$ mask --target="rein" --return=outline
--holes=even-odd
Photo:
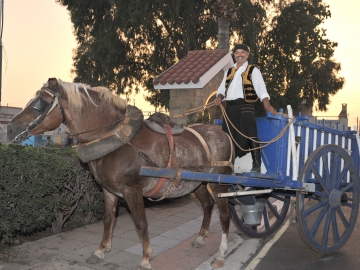
[[[284,135],[286,131],[294,121],[294,117],[290,118],[287,119],[289,119],[288,123],[279,134],[272,139],[272,140],[265,142],[255,140],[252,138],[247,136],[239,131],[230,120],[227,115],[225,109],[222,104],[220,105],[224,118],[226,124],[229,131],[229,135],[233,141],[242,151],[246,151],[248,152],[252,150],[265,148],[266,147],[272,143],[276,142],[278,140]],[[257,143],[262,144],[261,146],[254,148],[248,149],[244,149],[240,146],[238,144],[234,138],[230,131],[229,124],[235,129],[236,133],[237,132],[244,137],[248,139]]]
[[[266,147],[270,144],[277,141],[278,140],[284,135],[286,131],[294,121],[294,117],[290,118],[288,123],[279,134],[270,141],[266,142],[258,141],[251,137],[249,137],[239,131],[230,120],[227,115],[225,109],[221,103],[220,108],[224,117],[225,124],[226,124],[229,131],[229,135],[234,143],[243,151],[248,152],[252,150],[265,148]],[[247,139],[257,143],[261,145],[260,146],[255,148],[249,149],[244,149],[238,145],[230,131],[229,124],[234,128],[236,132]],[[204,111],[205,107],[209,108],[215,105],[215,101],[207,103],[205,106],[201,106],[187,110],[184,112],[180,114],[173,116],[175,118],[183,117],[197,112]]]
[[[119,122],[123,120],[124,120],[125,116],[124,116],[119,119],[115,121],[104,126],[103,126],[96,128],[90,130],[77,133],[73,134],[69,134],[70,136],[74,136],[83,134],[87,133],[100,129],[104,128]]]
[[[21,138],[27,139],[30,135],[30,131],[36,127],[36,126],[40,125],[45,118],[52,110],[57,104],[61,111],[62,116],[63,120],[62,123],[66,125],[65,111],[64,110],[60,97],[61,94],[59,85],[57,85],[55,91],[47,87],[43,87],[40,89],[45,91],[52,96],[50,103],[47,102],[40,97],[38,99],[41,105],[45,103],[48,105],[44,108],[33,108],[41,113],[39,117],[32,121],[25,130],[16,136],[13,140],[15,142],[21,141]],[[87,133],[107,127],[122,121],[124,120],[125,116],[124,116],[119,119],[113,122],[106,125],[89,130],[73,134],[70,134],[70,136],[74,136],[83,134]]]

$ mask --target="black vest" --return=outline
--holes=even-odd
[[[249,64],[246,70],[241,74],[242,78],[242,82],[244,99],[246,103],[253,103],[257,101],[259,99],[257,95],[253,86],[251,76],[252,78],[252,72],[255,67],[255,66]],[[227,92],[230,85],[234,77],[235,73],[238,70],[234,67],[233,67],[228,70],[225,85],[226,90],[225,91],[225,97],[227,96]]]

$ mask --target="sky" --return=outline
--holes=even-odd
[[[2,91],[1,106],[24,107],[26,104],[50,77],[55,77],[65,81],[71,82],[73,78],[71,72],[73,51],[77,45],[72,29],[70,17],[65,7],[60,6],[53,0],[4,0],[4,19],[2,40],[3,44],[2,75]],[[314,115],[327,117],[339,115],[343,103],[347,103],[347,110],[350,127],[356,126],[358,116],[360,120],[360,85],[358,69],[358,63],[360,63],[360,54],[356,54],[360,41],[360,32],[358,28],[360,21],[358,14],[360,13],[360,0],[324,0],[328,4],[332,15],[321,27],[327,29],[327,38],[338,43],[334,57],[336,61],[341,63],[342,67],[340,75],[345,78],[346,83],[342,90],[331,98],[331,103],[327,112],[313,112]],[[144,92],[131,97],[131,102],[144,111],[154,111],[154,107],[144,100]]]
[[[27,103],[49,78],[55,77],[67,82],[72,82],[74,77],[71,73],[73,51],[77,46],[68,11],[54,0],[4,0],[4,25],[2,38],[3,46],[2,77],[2,89],[1,106],[20,107],[24,107]],[[134,104],[145,112],[156,110],[152,105],[144,100],[144,93],[130,96],[131,104]]]

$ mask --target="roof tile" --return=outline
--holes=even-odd
[[[153,84],[156,85],[160,84],[164,86],[167,82],[171,85],[175,83],[180,84],[182,83],[187,84],[191,82],[195,84],[199,82],[200,78],[213,66],[225,56],[229,52],[226,50],[197,50],[195,51],[189,51],[188,55],[182,59],[176,64],[164,72],[154,79]]]

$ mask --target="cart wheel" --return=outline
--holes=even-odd
[[[300,174],[299,179],[303,182],[309,182],[316,183],[316,189],[315,193],[303,194],[297,191],[297,219],[299,224],[298,228],[301,236],[306,245],[310,248],[321,253],[331,253],[340,249],[346,242],[350,236],[354,228],[358,214],[359,202],[359,176],[354,162],[348,152],[341,147],[336,145],[323,145],[315,150],[308,158]]]
[[[290,196],[279,195],[272,193],[271,194],[261,195],[255,195],[256,202],[261,202],[265,203],[265,205],[262,216],[262,223],[258,226],[251,226],[245,225],[241,212],[240,207],[240,202],[236,199],[231,198],[229,201],[230,211],[231,217],[236,227],[241,231],[253,238],[263,238],[268,236],[272,234],[277,231],[285,219],[286,218],[290,203]]]

